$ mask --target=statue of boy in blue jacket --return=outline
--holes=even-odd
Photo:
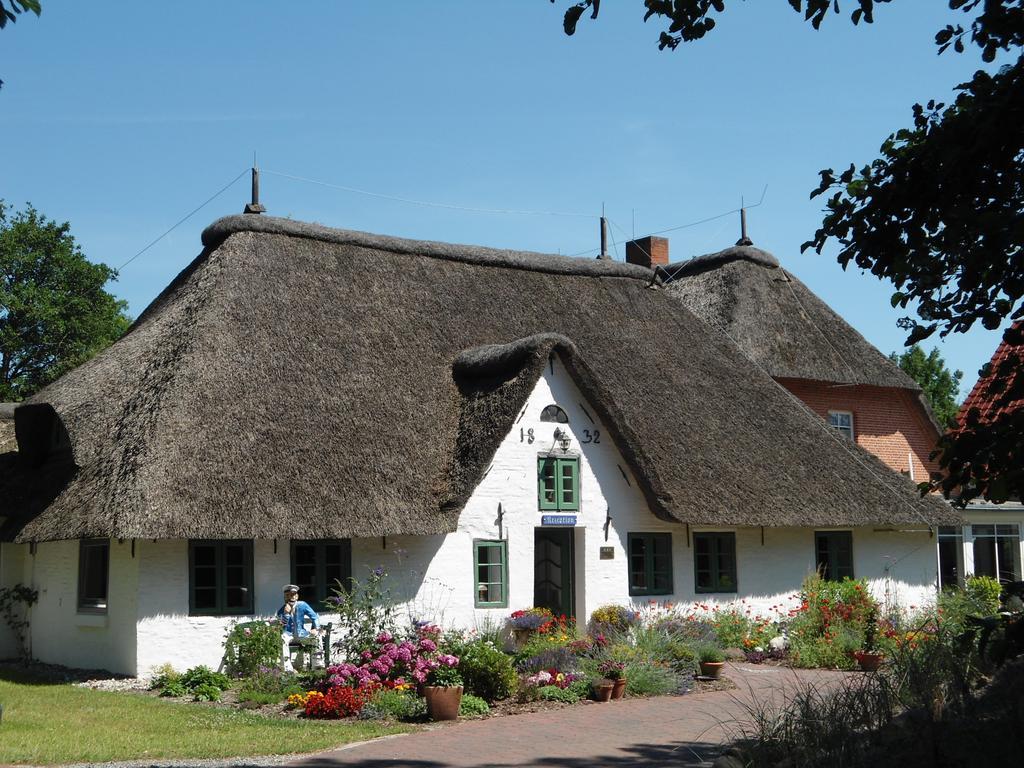
[[[284,603],[277,613],[277,617],[282,623],[282,654],[281,659],[282,669],[286,672],[294,672],[290,657],[289,646],[293,639],[300,640],[311,648],[314,668],[323,668],[323,652],[318,641],[319,629],[319,616],[306,602],[299,600],[299,587],[293,584],[283,586]],[[305,624],[307,618],[311,620],[312,628],[307,630]]]

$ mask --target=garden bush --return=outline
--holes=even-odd
[[[278,664],[281,653],[281,624],[274,620],[249,622],[234,625],[229,629],[225,642],[224,659],[226,672],[233,677],[248,677],[256,673],[260,667],[272,667]]]
[[[607,635],[624,633],[637,624],[639,620],[638,614],[635,610],[614,604],[599,606],[590,615],[590,630],[592,634],[603,634]]]
[[[801,593],[801,605],[794,611],[789,627],[789,650],[791,659],[796,666],[852,669],[855,664],[852,654],[862,647],[867,617],[878,610],[878,605],[870,595],[863,580],[826,581],[817,574],[811,574],[805,579]]]
[[[477,717],[489,714],[490,708],[487,701],[480,697],[470,694],[463,694],[461,699],[459,713],[460,717]]]
[[[359,713],[359,719],[408,721],[422,719],[426,714],[425,700],[409,690],[383,688],[375,692]]]
[[[670,666],[644,662],[636,662],[625,665],[624,675],[627,681],[626,692],[633,696],[651,696],[664,695],[678,692],[681,687],[681,678]]]
[[[231,681],[226,675],[212,670],[208,666],[201,665],[192,668],[183,673],[180,678],[181,684],[188,690],[193,692],[198,688],[202,686],[210,686],[216,688],[220,691],[227,690],[231,685]]]
[[[293,694],[303,692],[308,689],[296,675],[282,672],[279,668],[261,666],[249,677],[244,680],[239,689],[238,696],[239,701],[257,704],[269,704],[283,701]]]
[[[963,588],[956,587],[944,590],[940,595],[938,601],[938,618],[953,629],[962,631],[967,628],[967,616],[984,617],[994,615],[1000,608],[999,597],[1001,586],[997,580],[986,576],[968,577]]]
[[[208,682],[204,682],[191,689],[192,696],[195,701],[219,701],[221,697],[222,689],[213,683]]]
[[[578,703],[582,698],[578,691],[571,686],[563,688],[553,685],[542,686],[537,689],[537,698],[546,701],[555,701],[573,704]]]
[[[369,572],[367,578],[361,581],[352,577],[347,589],[335,589],[333,595],[327,599],[328,610],[339,614],[339,636],[335,644],[346,661],[355,662],[360,660],[364,651],[375,650],[376,640],[381,634],[395,635],[397,631],[396,610],[388,584],[388,574],[381,565]]]
[[[378,690],[378,686],[373,684],[356,687],[344,686],[333,687],[325,693],[313,692],[307,695],[304,710],[305,717],[316,719],[337,719],[357,715]]]
[[[466,693],[483,698],[488,703],[506,699],[514,694],[518,678],[511,658],[486,639],[449,645],[448,649],[459,658],[459,671],[463,679]]]
[[[191,694],[196,700],[205,701],[212,701],[219,700],[221,692],[228,689],[231,683],[230,679],[225,675],[211,670],[205,666],[198,666],[179,674],[165,664],[151,682],[150,689],[159,691],[159,695],[165,697],[181,697]]]

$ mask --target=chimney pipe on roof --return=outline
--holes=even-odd
[[[267,210],[259,201],[259,171],[254,162],[252,169],[251,203],[246,204],[243,212],[246,214],[259,214]]]
[[[626,262],[653,269],[658,266],[667,266],[669,262],[669,239],[653,236],[647,236],[626,242]]]
[[[741,217],[741,237],[736,244],[738,246],[752,246],[753,244],[752,240],[747,236],[746,213],[745,207],[741,207],[740,211]]]
[[[600,253],[597,258],[601,260],[611,260],[607,248],[607,234],[608,236],[607,220],[603,214],[600,218]]]

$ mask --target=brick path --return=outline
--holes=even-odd
[[[725,674],[738,685],[738,690],[584,705],[562,710],[455,723],[410,735],[385,739],[307,757],[288,764],[296,766],[360,766],[364,768],[418,768],[540,766],[566,766],[570,768],[627,768],[657,764],[680,766],[707,766],[717,754],[721,745],[737,732],[749,702],[779,696],[803,683],[830,684],[842,679],[844,673],[798,670],[730,663]]]

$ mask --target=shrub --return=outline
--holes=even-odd
[[[848,669],[854,666],[852,653],[862,647],[867,617],[879,608],[869,593],[863,580],[844,579],[840,582],[826,581],[817,574],[811,574],[805,579],[802,589],[800,607],[794,611],[789,627],[790,655],[794,664],[803,667],[830,667]]]
[[[161,690],[172,684],[176,684],[180,685],[181,674],[175,671],[173,667],[169,664],[164,664],[154,670],[154,675],[149,686],[151,690]]]
[[[681,617],[670,615],[657,620],[654,625],[669,634],[676,639],[689,644],[701,644],[716,641],[717,635],[714,624],[706,619],[698,617],[692,613]]]
[[[460,717],[478,717],[488,714],[490,710],[488,703],[483,698],[469,694],[464,694],[461,700],[459,712]]]
[[[162,697],[185,697],[189,692],[179,680],[170,680],[159,687],[159,695]]]
[[[624,672],[627,680],[626,689],[627,693],[634,696],[652,696],[663,695],[678,692],[681,686],[680,676],[668,666],[642,662],[637,662],[626,665]]]
[[[284,673],[278,668],[259,667],[253,675],[245,680],[239,690],[239,701],[261,704],[268,704],[282,701],[294,694],[304,692],[308,688],[301,684],[296,675]]]
[[[555,701],[573,704],[578,703],[582,697],[573,687],[562,688],[554,685],[548,685],[537,688],[537,697],[542,700],[549,701]]]
[[[424,717],[426,713],[425,701],[408,690],[390,689],[380,689],[374,693],[370,699],[359,712],[360,719],[377,720],[389,719],[399,721],[415,720]]]
[[[254,674],[261,667],[273,667],[278,663],[281,653],[281,625],[275,621],[259,621],[233,625],[229,630],[225,642],[224,656],[226,669],[229,675],[237,677],[247,677]]]
[[[452,650],[458,653],[459,661],[459,669],[467,694],[481,697],[488,702],[492,702],[509,698],[515,691],[517,677],[511,657],[501,651],[489,641],[473,641]]]
[[[457,657],[449,655],[441,655],[439,658],[440,664],[429,672],[425,684],[429,686],[450,687],[463,686],[463,680],[458,669],[459,661]]]
[[[592,691],[592,681],[582,677],[575,680],[568,686],[568,690],[572,691],[577,695],[578,699],[583,699],[589,697]]]
[[[726,610],[715,612],[713,622],[716,636],[719,644],[726,648],[743,648],[750,631],[751,620],[737,609],[731,608]]]
[[[358,714],[365,705],[373,696],[377,689],[376,685],[372,684],[355,688],[347,686],[337,686],[332,688],[326,693],[312,693],[308,695],[304,709],[304,713],[306,717],[317,719],[338,719]]]
[[[527,630],[539,630],[554,621],[554,617],[552,613],[549,609],[540,607],[534,607],[527,609],[514,611],[509,618],[509,624],[512,629]]]
[[[209,682],[204,682],[191,689],[194,701],[217,701],[221,698],[222,689],[216,685]]]
[[[595,634],[604,634],[623,633],[627,631],[638,623],[638,612],[620,605],[611,604],[598,607],[593,611],[590,617],[590,631]]]
[[[395,606],[387,583],[388,575],[382,565],[370,571],[366,579],[362,581],[352,578],[347,589],[336,589],[333,596],[326,599],[330,610],[339,613],[340,638],[335,644],[348,662],[360,661],[363,651],[373,650],[376,646],[376,640],[383,632],[393,636],[396,630]]]
[[[192,668],[183,673],[180,678],[180,682],[188,691],[195,692],[199,687],[208,686],[216,688],[220,691],[226,690],[230,688],[231,682],[227,676],[219,672],[215,672],[204,665],[200,665]]]
[[[980,616],[988,616],[996,614],[1000,609],[1000,595],[1003,588],[997,579],[987,576],[973,576],[966,579],[965,590],[969,599],[975,606]]]
[[[530,641],[516,656],[516,668],[521,672],[533,672],[553,668],[565,671],[574,671],[578,665],[578,659],[571,649],[565,645]]]

